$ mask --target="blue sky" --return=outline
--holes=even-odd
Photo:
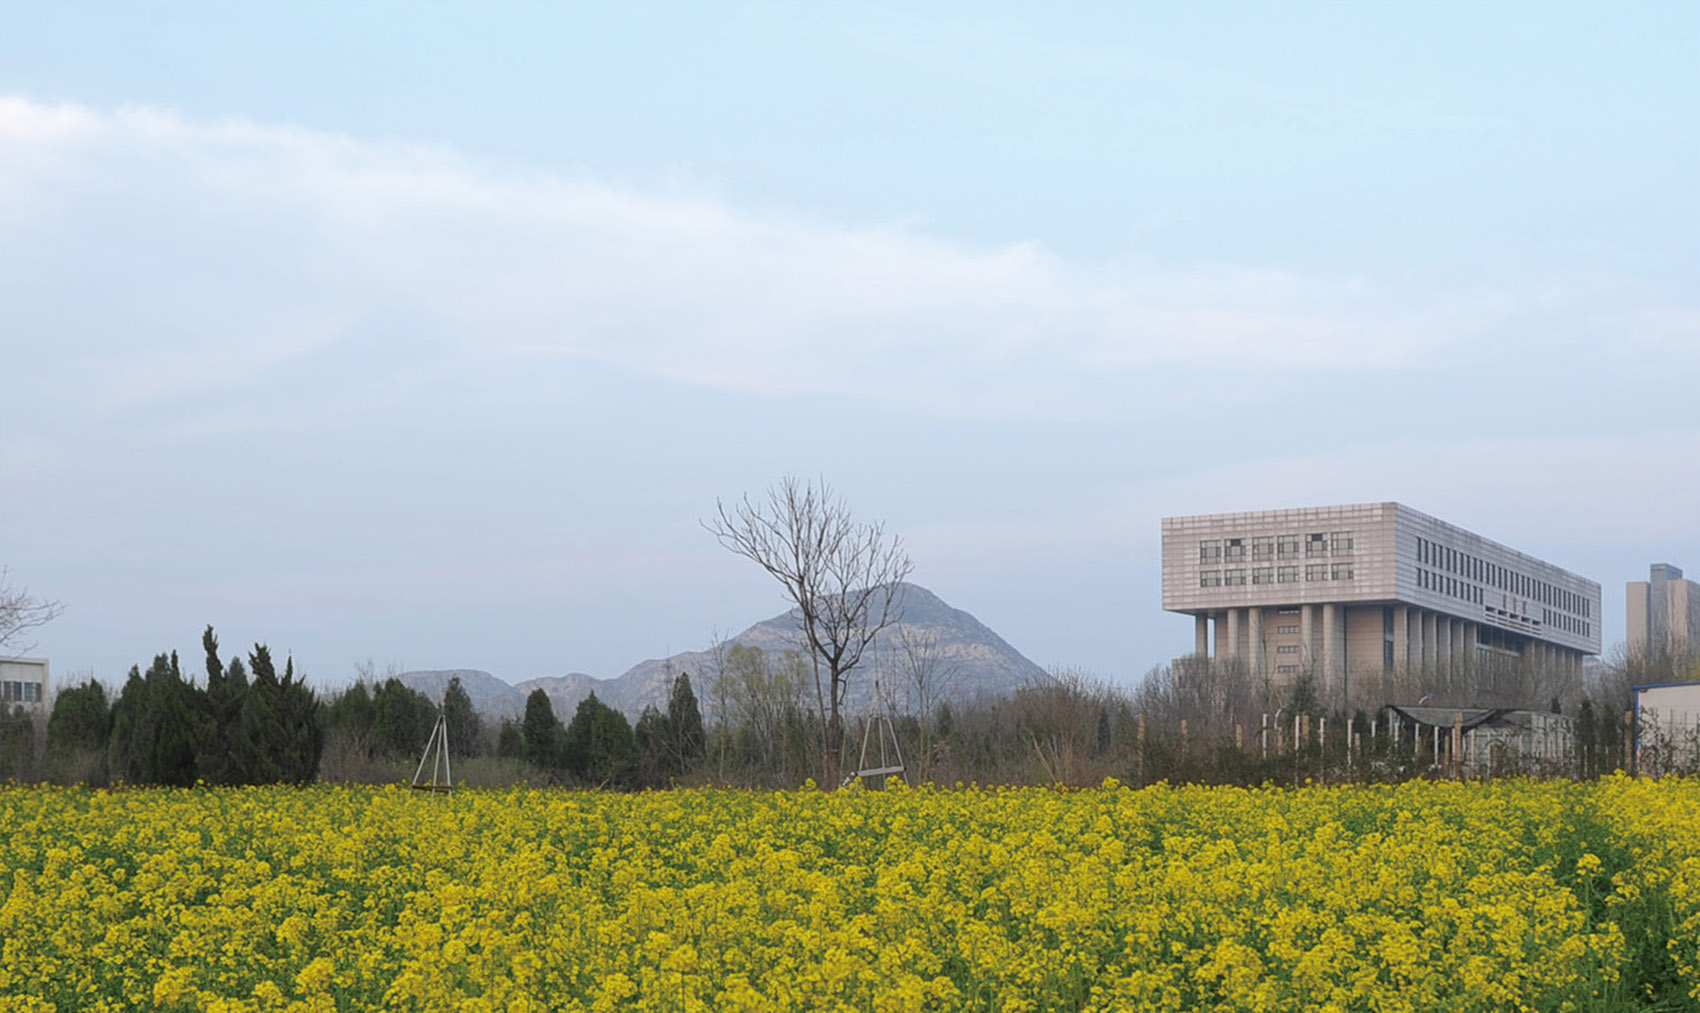
[[[858,512],[905,536],[919,581],[986,622],[1036,661],[1127,681],[1191,646],[1191,623],[1158,607],[1158,518],[1173,513],[1396,499],[1580,572],[1604,584],[1607,642],[1623,638],[1622,585],[1662,559],[1700,572],[1700,10],[1690,4],[1272,5],[71,4],[6,4],[0,42],[0,553],[14,580],[70,606],[38,639],[60,679],[89,672],[107,680],[216,624],[228,646],[266,639],[326,686],[347,681],[357,664],[483,668],[510,680],[577,670],[605,677],[781,611],[779,590],[700,529],[715,504],[792,474],[825,476]]]

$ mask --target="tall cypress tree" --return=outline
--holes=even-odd
[[[248,783],[238,750],[237,738],[243,695],[247,688],[245,678],[235,679],[232,674],[243,675],[239,659],[233,659],[228,673],[218,654],[219,644],[213,628],[209,623],[202,636],[207,682],[205,693],[206,731],[197,750],[197,760],[202,779],[214,784],[231,785]]]
[[[525,758],[534,765],[548,769],[558,769],[562,764],[562,727],[545,692],[541,689],[536,689],[528,696],[521,727]]]
[[[132,744],[138,780],[142,783],[190,787],[197,779],[196,742],[203,729],[201,719],[204,709],[197,690],[183,680],[176,651],[168,655],[158,655],[141,681],[142,690]]]
[[[319,703],[313,690],[295,673],[292,656],[286,658],[285,673],[279,681],[278,704],[274,725],[280,753],[280,780],[295,784],[308,784],[316,778],[323,750],[323,729],[319,720]]]
[[[638,759],[640,785],[647,787],[661,787],[676,772],[675,753],[672,730],[668,717],[651,704],[644,708],[634,728],[634,735]]]
[[[446,723],[451,751],[464,757],[478,755],[483,732],[482,723],[457,675],[451,678],[443,696],[442,711]]]
[[[674,680],[667,714],[675,771],[682,774],[703,757],[706,747],[706,738],[700,710],[688,673],[681,673]]]

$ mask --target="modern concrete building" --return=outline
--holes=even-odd
[[[1674,656],[1685,656],[1691,651],[1700,651],[1700,585],[1684,578],[1681,570],[1667,563],[1659,563],[1650,566],[1650,580],[1629,582],[1627,586],[1627,646],[1631,655],[1646,655],[1650,649],[1668,649]]]
[[[2,658],[0,662],[0,707],[9,710],[12,706],[22,705],[34,708],[45,708],[50,701],[49,686],[49,663],[46,659],[23,658]]]
[[[1600,653],[1600,585],[1565,570],[1395,502],[1165,518],[1162,522],[1162,607],[1195,616],[1196,654],[1244,660],[1254,675],[1282,682],[1310,669],[1324,692],[1341,693],[1351,672],[1427,667],[1448,671],[1496,659],[1528,659],[1540,665],[1573,665],[1579,676],[1583,657]]]

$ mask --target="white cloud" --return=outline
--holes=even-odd
[[[1402,306],[1359,279],[1306,278],[1269,270],[1072,264],[1029,242],[979,249],[893,227],[848,227],[735,208],[703,196],[655,193],[473,162],[440,148],[376,142],[236,120],[202,123],[149,107],[106,112],[3,98],[0,102],[0,210],[13,225],[10,255],[85,258],[89,246],[106,244],[121,258],[146,262],[148,280],[88,279],[130,319],[153,324],[115,345],[96,371],[116,370],[131,390],[170,397],[314,350],[362,315],[401,310],[429,320],[470,356],[579,356],[692,383],[745,391],[845,394],[980,412],[1079,412],[1081,383],[1106,385],[1153,368],[1219,363],[1284,371],[1394,365],[1470,334],[1481,315]]]

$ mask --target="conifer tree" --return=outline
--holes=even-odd
[[[636,745],[631,726],[623,714],[603,703],[592,693],[578,705],[572,722],[567,726],[565,738],[568,770],[576,776],[596,784],[620,787],[628,786],[636,775],[637,759]]]
[[[667,718],[674,774],[684,773],[702,758],[706,749],[706,737],[699,705],[688,673],[681,673],[674,680],[667,713]]]
[[[639,780],[643,787],[661,787],[677,772],[673,731],[668,718],[652,704],[644,708],[633,730],[638,758]]]
[[[546,693],[541,689],[536,689],[528,696],[522,724],[525,758],[534,765],[547,769],[556,769],[562,765],[562,746],[563,730]]]
[[[473,756],[478,754],[483,733],[482,723],[459,677],[451,678],[443,696],[442,710],[448,732],[451,751],[462,756]]]

